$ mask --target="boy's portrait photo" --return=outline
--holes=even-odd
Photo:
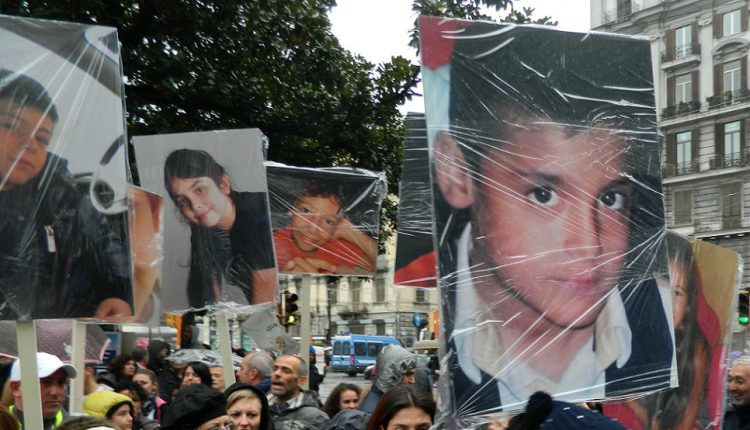
[[[273,235],[279,272],[287,274],[302,273],[340,275],[371,275],[375,272],[378,249],[377,244],[380,206],[385,193],[385,182],[380,176],[368,171],[348,169],[319,169],[285,166],[268,162],[267,171],[274,231]]]
[[[265,138],[258,129],[244,129],[134,137],[134,143],[141,181],[146,189],[163,195],[166,202],[164,234],[164,257],[161,293],[163,311],[202,307],[219,302],[233,302],[244,305],[271,302],[277,300],[277,277],[262,148]]]
[[[128,224],[124,127],[119,54],[105,48],[118,45],[116,29],[0,16],[0,189],[0,320],[19,320],[49,318],[94,317],[98,319],[121,318],[133,316],[132,268],[128,241]]]
[[[665,231],[649,42],[645,39],[592,33],[580,34],[533,26],[502,25],[421,17],[420,22],[427,122],[434,190],[435,223],[444,329],[449,378],[440,378],[447,383],[453,415],[468,416],[523,408],[531,393],[542,390],[565,402],[603,399],[675,386],[673,363],[674,346],[669,287],[659,288],[655,277],[666,276]]]

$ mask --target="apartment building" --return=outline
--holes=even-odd
[[[663,178],[667,224],[670,229],[734,250],[744,256],[750,255],[750,153],[747,148],[750,111],[750,91],[748,87],[748,2],[744,0],[591,0],[590,5],[592,30],[646,36],[651,42],[658,122],[662,136]],[[749,288],[750,272],[746,258],[742,287]]]

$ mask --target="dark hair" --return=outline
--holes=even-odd
[[[192,362],[187,365],[186,369],[190,368],[200,377],[201,383],[210,387],[212,386],[212,377],[209,368],[205,363],[199,362]],[[182,378],[184,381],[184,372]]]
[[[3,407],[0,407],[0,429],[15,429],[19,428],[19,423],[15,416]],[[1,386],[0,391],[2,391]]]
[[[133,377],[128,376],[126,377],[123,373],[123,369],[127,362],[131,361],[135,361],[131,355],[127,354],[123,354],[116,356],[110,361],[108,365],[108,369],[119,382],[122,378],[129,379]]]
[[[47,115],[55,124],[59,119],[56,107],[52,99],[43,85],[28,76],[5,69],[0,69],[0,99],[4,99],[8,100],[14,104],[24,107],[32,107]]]
[[[207,152],[202,150],[184,149],[179,149],[170,153],[165,161],[164,172],[164,184],[165,188],[171,195],[170,184],[171,180],[177,178],[183,179],[201,177],[209,177],[215,182],[218,187],[221,184],[222,178],[226,173],[225,169],[215,161],[213,157]]]
[[[155,339],[149,342],[148,349],[148,368],[157,374],[161,373],[165,367],[163,359],[161,358],[159,354],[162,350],[166,349],[168,354],[171,352],[171,347],[166,341]]]
[[[334,199],[340,207],[340,210],[343,210],[344,196],[341,183],[333,180],[327,181],[314,178],[308,181],[303,193],[302,193],[296,197],[295,202],[304,197],[329,197]]]
[[[679,268],[684,271],[687,301],[682,320],[679,325],[674,327],[675,335],[678,381],[680,381],[679,387],[657,393],[647,399],[646,406],[649,418],[645,428],[651,428],[652,419],[658,420],[660,429],[670,430],[677,427],[689,405],[692,394],[692,390],[696,383],[694,360],[697,345],[704,346],[706,363],[710,363],[711,352],[710,347],[698,323],[698,297],[700,293],[700,276],[697,269],[691,243],[684,237],[676,233],[667,231],[666,240],[668,259],[676,263]],[[670,273],[670,279],[676,274]],[[700,395],[705,397],[705,390]]]
[[[147,401],[149,397],[145,390],[142,387],[142,386],[129,380],[119,382],[113,391],[120,393],[119,392],[124,390],[128,390],[135,394],[142,404]]]
[[[139,345],[134,347],[132,351],[132,355],[136,362],[140,362],[145,360],[148,354],[147,349]]]
[[[367,430],[377,430],[380,428],[387,428],[388,424],[395,415],[401,410],[405,408],[415,407],[421,409],[434,420],[436,408],[436,404],[431,394],[419,386],[411,384],[404,384],[392,388],[385,392],[378,402],[370,418]]]
[[[331,419],[341,410],[340,403],[341,396],[344,391],[355,391],[359,397],[361,394],[361,388],[355,384],[347,383],[340,383],[331,391],[322,409]]]

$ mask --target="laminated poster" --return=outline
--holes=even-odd
[[[420,17],[420,26],[427,125],[433,173],[435,232],[441,294],[442,404],[449,406],[440,419],[459,420],[495,412],[521,410],[532,393],[541,390],[567,402],[613,398],[676,386],[670,290],[657,284],[658,277],[667,275],[663,205],[649,42],[646,38],[598,33],[572,33],[541,26],[523,26]]]
[[[272,218],[274,243],[280,274],[301,274],[352,275],[371,276],[375,274],[378,249],[377,242],[379,227],[380,207],[386,191],[385,181],[382,175],[361,169],[341,168],[307,168],[268,163],[267,170]]]
[[[0,320],[84,317],[102,319],[133,316],[132,268],[128,241],[127,170],[120,56],[116,28],[4,16],[0,16]]]
[[[277,301],[277,275],[274,254],[262,148],[267,139],[257,128],[133,137],[141,183],[145,189],[161,194],[166,201],[164,229],[164,257],[161,290],[161,304],[164,311],[199,308],[218,302],[233,302],[245,305]]]

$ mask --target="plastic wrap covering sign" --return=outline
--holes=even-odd
[[[604,413],[615,418],[628,429],[639,430],[650,428],[674,429],[679,428],[721,428],[724,405],[724,384],[727,374],[727,352],[731,338],[731,322],[734,317],[733,301],[737,291],[739,255],[733,251],[701,241],[696,241],[669,231],[667,238],[669,265],[669,280],[661,277],[661,282],[669,282],[673,295],[673,321],[677,351],[679,387],[619,404],[604,404]]]
[[[163,255],[163,238],[164,198],[156,194],[131,185],[128,189],[128,198],[130,213],[129,221],[131,228],[130,242],[134,271],[134,285],[136,289],[135,300],[135,321],[153,326],[159,326],[160,310],[160,296]]]
[[[433,171],[435,215],[442,307],[444,362],[449,377],[440,379],[452,416],[467,416],[521,408],[532,393],[540,389],[567,401],[610,398],[674,385],[670,291],[657,288],[656,277],[667,273],[663,239],[665,233],[649,44],[647,39],[613,35],[568,33],[542,27],[489,24],[421,17],[420,26],[427,123]]]
[[[266,183],[261,145],[265,138],[258,129],[248,129],[135,137],[134,142],[141,183],[145,188],[163,195],[167,201],[165,212],[163,280],[161,287],[162,310],[172,310],[202,307],[219,301],[252,304],[274,301],[277,296],[277,282]]]
[[[267,169],[276,255],[280,272],[288,274],[297,273],[340,275],[374,275],[376,265],[380,207],[385,193],[385,182],[382,176],[365,170],[345,168],[306,168],[286,166],[268,162]]]
[[[121,70],[116,29],[112,28],[0,16],[0,319],[24,319],[132,315],[131,263],[127,234],[126,166]]]
[[[405,122],[405,136],[399,199],[398,228],[394,281],[394,285],[421,287],[435,287],[437,283],[435,255],[433,241],[432,216],[432,190],[430,179],[426,125],[424,115],[409,113]]]

